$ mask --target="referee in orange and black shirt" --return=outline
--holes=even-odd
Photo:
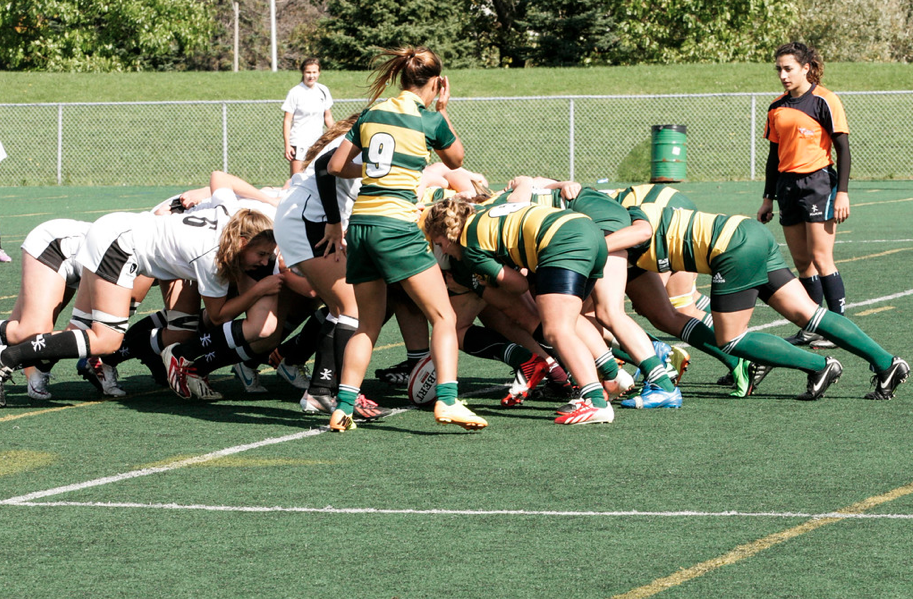
[[[851,161],[845,112],[839,97],[819,84],[825,66],[817,52],[801,43],[792,42],[779,47],[776,52],[776,68],[785,92],[770,105],[764,135],[770,142],[763,201],[756,217],[765,224],[773,218],[773,200],[778,202],[780,224],[800,279],[812,300],[819,304],[825,299],[829,310],[843,315],[845,303],[845,286],[834,262],[833,251],[837,224],[847,219],[850,213],[848,186]],[[830,348],[834,345],[817,335],[801,330],[787,339],[796,346],[809,344],[814,348]],[[832,145],[836,150],[836,171],[831,156]]]

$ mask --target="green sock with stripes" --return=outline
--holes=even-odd
[[[826,364],[825,357],[800,349],[778,336],[757,332],[748,332],[728,344],[722,349],[727,353],[743,358],[749,361],[780,367],[797,368],[809,373],[818,371],[824,368]]]
[[[655,384],[668,392],[674,391],[675,387],[667,375],[664,365],[657,356],[654,355],[641,362],[638,366],[644,375],[646,381]]]
[[[619,371],[619,367],[616,361],[612,350],[609,350],[600,357],[596,359],[595,363],[598,373],[603,376],[604,380],[611,380],[615,379]]]
[[[811,332],[818,332],[841,348],[846,350],[866,360],[874,367],[876,372],[880,372],[890,367],[893,359],[892,355],[885,350],[860,329],[857,325],[847,318],[834,312],[820,307],[807,326],[812,328],[805,329]]]
[[[458,385],[457,381],[438,383],[436,386],[436,399],[444,403],[449,406],[456,404],[458,393]]]
[[[337,396],[337,409],[341,410],[348,415],[352,415],[354,411],[354,405],[361,389],[345,385],[339,385]]]

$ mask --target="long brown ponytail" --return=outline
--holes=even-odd
[[[398,77],[401,89],[421,88],[430,80],[441,75],[442,69],[441,59],[432,51],[425,47],[406,47],[385,50],[375,57],[375,62],[385,61],[374,69],[374,80],[369,89],[370,104],[377,100],[383,93],[387,85],[394,83]]]
[[[359,113],[355,113],[344,119],[336,122],[321,135],[309,148],[306,153],[303,163],[303,170],[307,167],[326,145],[338,137],[348,132],[354,125],[360,115]]]

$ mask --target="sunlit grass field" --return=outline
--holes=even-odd
[[[327,417],[301,414],[297,392],[263,367],[266,395],[246,395],[227,369],[216,372],[214,385],[227,399],[209,404],[185,401],[154,384],[141,366],[127,361],[120,370],[127,397],[107,401],[77,376],[71,360],[56,365],[49,402],[29,401],[20,374],[6,387],[8,404],[0,413],[0,596],[7,597],[694,597],[909,597],[913,583],[908,557],[913,553],[913,457],[908,431],[913,405],[910,382],[889,402],[864,401],[871,374],[861,360],[839,349],[831,353],[845,364],[844,376],[819,402],[796,402],[806,380],[801,372],[774,370],[751,398],[735,399],[714,382],[725,370],[708,356],[695,355],[682,383],[684,406],[681,410],[617,410],[614,424],[571,427],[553,425],[555,401],[531,400],[518,409],[502,409],[498,402],[512,373],[503,364],[461,356],[461,394],[491,425],[477,434],[435,425],[431,413],[409,408],[402,391],[372,380],[373,369],[399,363],[405,352],[395,327],[388,326],[380,338],[364,389],[370,397],[401,412],[342,435],[326,433]],[[840,228],[835,255],[848,288],[848,316],[888,349],[911,360],[913,291],[907,265],[913,250],[909,224],[913,182],[853,182],[851,219]],[[0,188],[2,246],[15,260],[0,266],[0,319],[11,311],[19,284],[19,243],[39,222],[63,216],[91,221],[108,211],[148,209],[177,188],[98,187]],[[679,184],[704,211],[754,215],[761,195],[761,183]],[[751,327],[784,336],[795,332],[771,310],[759,305]],[[140,318],[162,306],[154,291],[140,309]]]

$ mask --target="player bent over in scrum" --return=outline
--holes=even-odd
[[[786,265],[775,239],[764,226],[743,216],[730,216],[644,205],[629,209],[635,222],[625,237],[615,240],[629,247],[638,267],[656,272],[672,270],[711,274],[711,303],[717,344],[724,351],[758,364],[796,368],[808,373],[807,390],[796,399],[816,400],[822,397],[829,386],[838,380],[844,368],[836,359],[806,352],[773,335],[748,331],[748,324],[758,297],[792,322],[809,331],[819,333],[840,347],[869,361],[876,389],[866,395],[867,399],[892,399],[897,386],[906,380],[910,370],[906,361],[887,352],[847,318],[816,305]]]

